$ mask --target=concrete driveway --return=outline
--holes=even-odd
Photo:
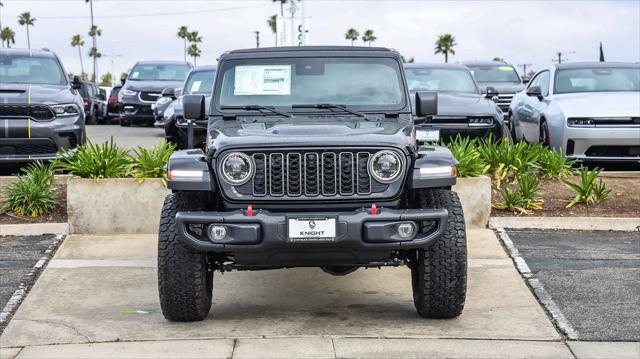
[[[213,310],[206,321],[194,323],[169,323],[160,314],[156,281],[156,239],[154,235],[120,236],[71,236],[66,239],[0,338],[2,358],[110,357],[171,357],[178,353],[183,357],[232,357],[236,358],[269,357],[371,357],[536,358],[574,358],[490,230],[469,230],[469,284],[466,308],[461,317],[453,320],[425,320],[418,317],[413,308],[408,268],[363,269],[344,277],[332,277],[317,269],[292,269],[256,272],[231,272],[215,277]]]

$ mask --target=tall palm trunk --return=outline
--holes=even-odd
[[[28,48],[29,50],[30,48],[30,37],[29,30],[29,26],[27,23],[26,28],[27,32]]]
[[[188,61],[187,60],[187,39],[186,37],[183,39],[184,43],[184,54],[183,52],[184,62]]]
[[[84,79],[84,70],[82,54],[81,50],[81,46],[78,46],[78,50],[79,54],[81,69],[81,73],[80,75],[81,79]]]
[[[93,81],[96,81],[97,63],[97,57],[93,56]],[[90,5],[91,25],[92,30],[94,27],[94,23],[93,4],[93,0],[89,0]],[[97,48],[96,41],[96,36],[95,31],[92,37],[92,44],[93,48]]]
[[[446,52],[444,53],[445,57],[445,63],[448,63],[448,52]]]

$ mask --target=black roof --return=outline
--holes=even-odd
[[[188,62],[180,61],[156,61],[147,60],[143,61],[139,61],[135,63],[138,64],[142,64],[165,65],[177,64],[178,65],[187,65],[191,66],[192,65]]]
[[[337,46],[291,46],[287,47],[272,47],[245,49],[234,50],[222,54],[220,58],[243,58],[266,57],[283,57],[306,56],[319,56],[320,54],[328,56],[341,55],[352,55],[357,56],[370,55],[373,57],[379,57],[400,56],[399,53],[391,49],[380,47]]]
[[[469,71],[467,67],[463,65],[458,64],[446,63],[404,63],[403,66],[410,69],[412,68],[425,69],[449,69],[462,70]]]
[[[54,58],[55,54],[47,49],[37,50],[39,49],[35,49],[13,48],[1,48],[0,53],[2,55],[13,55],[30,56],[45,57],[49,57]]]
[[[636,63],[620,62],[571,62],[569,63],[557,64],[555,65],[557,69],[566,69],[589,68],[594,68],[592,67],[601,68],[617,67],[630,68],[639,68],[640,64]]]

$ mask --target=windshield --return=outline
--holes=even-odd
[[[190,69],[188,65],[184,64],[138,64],[132,69],[128,80],[141,81],[184,81],[185,78]]]
[[[252,105],[290,107],[294,105],[337,104],[354,107],[397,109],[404,104],[404,92],[399,62],[391,58],[341,58],[304,58],[232,60],[225,62],[218,75],[222,78],[218,99],[220,107]]]
[[[515,70],[512,66],[508,65],[468,65],[467,67],[470,69],[477,82],[482,83],[491,82],[520,83],[520,79]]]
[[[211,70],[209,71],[203,71],[191,72],[186,82],[184,89],[184,94],[196,94],[211,95],[212,92],[215,73],[215,70]]]
[[[412,94],[419,91],[453,92],[464,93],[473,93],[477,95],[478,91],[472,77],[468,71],[457,69],[427,68],[412,68],[405,69],[409,90]]]
[[[37,84],[60,85],[66,85],[67,83],[64,73],[60,65],[56,59],[52,57],[31,57],[27,55],[0,55],[0,82],[4,83],[25,84]]]
[[[568,93],[591,92],[639,91],[640,91],[640,68],[606,68],[599,67],[595,68],[562,69],[557,71],[555,77],[555,93],[559,94]]]

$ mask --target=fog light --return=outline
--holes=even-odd
[[[402,223],[398,225],[397,230],[399,236],[406,239],[413,237],[415,233],[415,226],[413,223],[407,222],[406,223]]]
[[[220,226],[216,225],[210,227],[210,234],[212,239],[217,241],[222,240],[226,237],[227,231],[225,226]]]

